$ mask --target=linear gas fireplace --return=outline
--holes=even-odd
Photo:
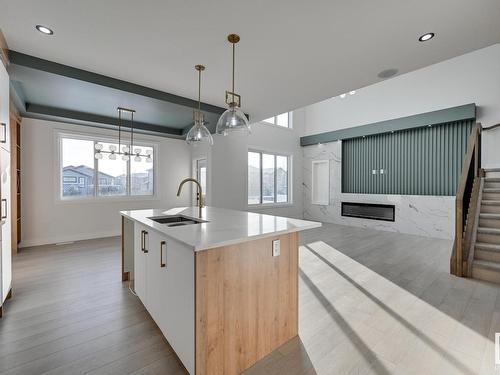
[[[341,209],[341,215],[343,216],[360,218],[376,220],[391,221],[395,221],[395,205],[377,204],[366,203],[346,202],[342,202]]]

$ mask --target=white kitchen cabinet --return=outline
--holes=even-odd
[[[1,246],[0,257],[0,308],[1,308],[11,288],[12,280],[12,261],[11,238],[11,223],[10,206],[11,200],[10,171],[10,156],[9,105],[9,78],[4,66],[0,62],[0,201],[0,217]]]
[[[146,307],[147,305],[146,282],[146,273],[147,249],[149,244],[148,237],[148,233],[147,228],[139,224],[134,224],[134,286],[135,292]]]
[[[135,291],[171,346],[179,357],[189,373],[194,374],[195,353],[195,320],[194,253],[192,249],[154,230],[135,223],[134,275]],[[143,243],[147,253],[142,250]]]
[[[0,126],[0,148],[1,148],[9,152],[11,147],[10,142],[9,109],[10,104],[9,95],[9,77],[7,72],[5,68],[0,61]]]

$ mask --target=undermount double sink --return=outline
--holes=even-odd
[[[160,224],[164,224],[169,227],[173,227],[189,225],[195,224],[206,223],[207,221],[199,219],[179,215],[175,216],[163,216],[149,217],[149,219],[156,222]]]

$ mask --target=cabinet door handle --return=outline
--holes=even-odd
[[[1,199],[1,205],[0,209],[1,215],[1,219],[6,219],[7,217],[7,199]],[[5,210],[4,208],[5,206]]]
[[[165,259],[166,257],[166,243],[165,241],[161,241],[160,246],[160,266],[162,267],[166,267],[166,262],[164,262],[163,257],[163,249],[165,249]]]
[[[141,251],[144,251],[144,230],[141,230]]]
[[[148,235],[148,232],[146,231],[144,231],[144,246],[143,251],[144,253],[148,253],[148,249],[146,249],[146,235]]]
[[[3,137],[0,141],[0,143],[6,143],[7,141],[7,133],[6,135],[7,129],[7,124],[5,123],[0,123],[1,127],[2,125],[3,131]]]

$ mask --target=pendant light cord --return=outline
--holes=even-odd
[[[201,69],[199,69],[199,87],[198,104],[198,110],[201,111]]]
[[[133,144],[134,126],[134,112],[131,112],[131,143],[130,147],[129,154],[132,154],[133,148]]]
[[[118,123],[119,130],[118,128],[119,136],[119,140],[118,153],[120,152],[121,142],[121,126],[122,122],[121,117],[121,109],[118,109],[119,115],[119,125]]]
[[[233,50],[232,57],[233,58],[232,65],[232,100],[234,104],[235,83],[235,43],[232,43]]]

